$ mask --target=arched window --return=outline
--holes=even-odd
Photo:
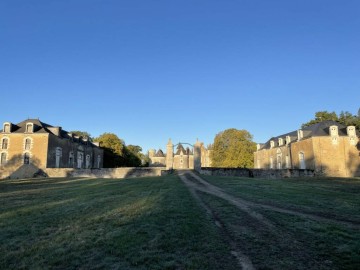
[[[300,169],[306,169],[305,156],[303,152],[300,152],[299,155],[299,165]]]
[[[270,157],[270,169],[273,169],[273,157]]]
[[[32,140],[30,138],[26,138],[25,140],[24,149],[26,150],[30,150],[31,148],[31,144]]]
[[[55,153],[55,166],[56,168],[60,168],[60,163],[62,155],[62,149],[61,147],[57,147]]]
[[[9,123],[5,123],[3,127],[3,132],[6,133],[10,133],[11,129],[9,128],[11,127]]]
[[[24,162],[25,166],[26,164],[30,164],[30,154],[29,153],[25,153],[24,156],[23,164]]]
[[[2,165],[6,164],[7,154],[5,153],[1,153],[0,158],[0,165]]]
[[[277,152],[277,169],[282,169],[282,153],[280,149],[278,149]]]
[[[100,168],[101,161],[101,157],[99,154],[97,157],[97,168]]]
[[[69,167],[72,168],[74,163],[74,152],[71,151],[69,154]]]
[[[83,159],[83,154],[82,152],[78,152],[77,155],[77,168],[80,168],[78,169],[82,168],[83,161],[84,157]]]
[[[89,169],[90,167],[91,156],[90,155],[86,155],[86,168]]]
[[[8,147],[9,139],[7,138],[3,138],[1,146],[1,149],[8,149]]]

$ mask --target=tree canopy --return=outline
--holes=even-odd
[[[253,166],[253,154],[256,149],[256,145],[253,141],[253,136],[246,130],[239,130],[232,128],[233,129],[228,129],[219,133],[215,136],[214,142],[211,147],[212,150],[210,154],[211,161],[213,167],[222,167],[237,168],[235,167],[252,168]]]
[[[354,115],[347,111],[341,111],[339,115],[334,112],[322,111],[320,111],[315,113],[315,118],[306,123],[303,124],[302,127],[306,127],[326,120],[330,120],[335,121],[347,126],[351,126],[351,125],[356,127],[359,132],[360,130],[360,115]]]
[[[140,146],[136,145],[130,145],[126,146],[125,142],[121,139],[115,134],[111,133],[104,133],[98,137],[93,140],[96,142],[100,142],[100,146],[104,149],[104,167],[136,167],[146,165],[145,162],[146,159],[144,154],[140,152],[143,150]]]

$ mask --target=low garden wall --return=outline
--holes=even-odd
[[[0,169],[0,179],[20,179],[24,178],[47,177],[82,177],[105,178],[121,178],[144,177],[150,177],[157,176],[166,175],[168,172],[165,167],[155,167],[157,168],[149,167],[138,167],[116,168],[87,169],[58,168],[53,168],[39,169],[38,167],[32,165],[22,166],[14,170],[9,170]]]
[[[65,169],[49,168],[44,170],[44,171],[48,177],[84,177],[105,178],[121,178],[144,177],[149,177],[165,175],[167,173],[166,168],[156,167],[158,168],[142,167],[127,167],[125,168],[113,168],[91,169],[71,169],[63,168]]]
[[[199,173],[204,175],[221,176],[234,176],[243,177],[266,178],[283,178],[306,177],[314,177],[315,175],[314,170],[288,169],[282,169],[278,170],[270,169],[257,169],[235,168],[217,168],[209,167],[207,168],[203,167]]]

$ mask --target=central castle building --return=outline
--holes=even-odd
[[[178,143],[178,144],[174,146],[170,138],[166,147],[167,151],[165,154],[161,149],[157,150],[153,149],[149,150],[150,166],[153,167],[165,167],[168,169],[195,169],[203,167],[210,167],[211,163],[210,158],[210,150],[206,149],[203,143],[197,141],[192,149],[189,147],[184,147],[182,143]]]

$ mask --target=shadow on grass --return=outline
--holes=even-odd
[[[189,193],[176,177],[166,178],[152,178],[123,180],[113,179],[79,179],[69,180],[59,179],[39,182],[35,181],[17,182],[6,181],[0,184],[0,230],[0,268],[6,269],[23,268],[82,268],[89,269],[100,268],[139,269],[236,269],[232,266],[233,260],[228,249],[206,216],[191,198]]]

